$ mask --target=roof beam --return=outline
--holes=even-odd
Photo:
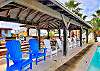
[[[22,10],[22,8],[20,8],[18,14],[17,12],[16,18],[18,19],[20,14]]]
[[[59,27],[53,22],[51,22],[51,25],[54,26],[55,29]]]
[[[55,22],[57,21],[52,21],[52,25],[56,27],[57,29],[58,27],[60,25]]]
[[[22,27],[31,28],[29,27],[33,28],[36,28],[38,26],[30,25],[23,25],[19,26]]]
[[[41,21],[40,23],[42,23],[46,21],[51,17],[49,15],[46,19]]]
[[[0,12],[5,11],[10,9],[1,9],[0,7]]]
[[[62,19],[60,13],[50,8],[45,5],[42,5],[44,4],[37,2],[39,1],[31,0],[13,0],[14,2],[27,7],[31,9],[37,10],[44,13],[54,17],[57,18]]]
[[[10,9],[9,9],[6,14],[6,17],[10,18]]]
[[[25,19],[26,20],[28,16],[32,13],[32,9],[30,9],[30,11],[26,14]]]
[[[56,19],[57,18],[51,18],[51,19],[44,21],[40,22],[40,23],[52,21]]]
[[[36,13],[32,19],[31,21],[33,21],[34,17],[35,19],[37,15],[38,16],[40,12],[38,11],[34,12]]]
[[[47,14],[44,14],[40,16],[40,17],[36,22],[36,23],[40,23],[41,18],[45,16]]]

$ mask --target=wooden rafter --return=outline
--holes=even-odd
[[[16,3],[14,2],[12,2],[7,5],[11,6],[14,6],[18,8],[21,7],[26,9],[27,7],[24,6]]]
[[[7,9],[11,8],[9,9],[19,8],[17,6],[8,4],[9,5],[5,5],[5,6],[1,8],[3,9]]]
[[[59,28],[62,28],[63,25],[62,26],[60,22],[57,22],[58,23],[58,26]],[[62,23],[63,24],[63,23]]]
[[[51,25],[54,26],[55,29],[58,28],[57,24],[55,22],[51,22]]]
[[[0,7],[0,12],[5,11],[10,9],[1,9]]]
[[[10,9],[9,9],[6,14],[7,15],[5,16],[10,18]]]
[[[32,19],[31,21],[33,21],[34,17],[35,19],[36,17],[40,12],[38,11],[34,12],[36,13]]]
[[[50,18],[52,19],[48,19],[47,22],[55,20],[57,18]]]
[[[58,26],[59,26],[63,23],[58,20],[54,21],[56,22]]]
[[[49,29],[50,28],[54,28],[54,27],[50,21],[48,24]]]
[[[50,18],[50,16],[46,15],[39,21],[39,23],[43,23],[43,20],[44,22]]]
[[[46,16],[46,14],[41,15],[40,17],[36,22],[36,23],[40,23],[42,17]]]
[[[33,25],[27,25],[29,24],[25,25],[21,25],[20,27],[24,27],[31,28],[37,28],[37,27]]]
[[[47,25],[44,24],[46,23],[40,25],[41,29],[43,27],[44,29]]]
[[[30,10],[25,17],[25,21],[26,20],[28,16],[32,13],[33,10],[31,8]]]
[[[50,16],[48,16],[48,17],[40,22],[38,23],[42,23],[46,21],[50,18],[52,17]]]
[[[55,18],[50,18],[52,19],[48,19],[44,21],[42,21],[39,23],[47,22],[55,20]]]
[[[18,14],[17,12],[16,18],[18,19],[21,12],[23,8],[20,8]]]
[[[52,22],[49,22],[50,29],[51,28],[55,28],[55,27]]]

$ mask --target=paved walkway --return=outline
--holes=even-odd
[[[86,45],[82,47],[70,48],[69,47],[68,52],[66,58],[64,55],[63,57],[60,51],[58,54],[58,56],[53,56],[53,59],[50,59],[48,56],[47,59],[44,63],[44,61],[39,62],[38,65],[35,65],[33,62],[33,67],[32,71],[54,71],[59,67],[68,61],[73,57],[80,52],[89,45]],[[3,58],[4,59],[0,59],[0,71],[5,71],[6,65],[5,59]]]
[[[89,65],[96,50],[96,45],[92,46],[89,50],[89,51],[85,52],[87,53],[82,57],[82,59],[78,60],[80,61],[76,63],[76,67],[72,70],[75,71],[87,71]]]
[[[95,45],[86,50],[84,50],[80,53],[78,54],[70,60],[57,69],[55,70],[58,71],[87,71],[88,66],[89,66],[91,60],[96,49],[95,47],[97,47]],[[85,51],[85,52],[84,53],[84,51]]]

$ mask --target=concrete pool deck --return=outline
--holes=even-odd
[[[34,63],[32,71],[54,71],[62,65],[71,59],[70,59],[73,58],[74,56],[77,55],[78,53],[81,52],[83,49],[85,49],[88,45],[85,45],[81,47],[71,48],[68,49],[67,56],[63,56],[61,55],[61,52],[58,53],[58,56],[54,56],[53,59],[51,59],[49,57],[47,57],[47,60],[44,62],[44,61],[39,62],[38,65],[36,65]],[[78,61],[78,63],[76,63],[77,66],[75,66],[75,68],[73,68],[74,69],[74,71],[82,71],[82,70],[78,70],[83,68],[84,69],[83,67],[84,67],[84,62],[83,61],[85,61],[85,59],[87,59],[88,55],[92,55],[93,53],[94,48],[91,49],[91,52],[84,56],[83,58],[83,60]],[[0,71],[5,71],[5,68],[6,68],[6,63],[4,57],[3,59],[0,59]],[[80,64],[83,64],[82,67],[81,66]],[[92,56],[89,56],[92,57]],[[82,62],[83,62],[83,63]],[[86,63],[86,62],[85,62]]]
[[[78,59],[77,59],[71,64],[73,65],[68,67],[70,68],[66,68],[66,70],[63,71],[87,71],[88,68],[93,56],[95,51],[96,51],[96,47],[95,49],[96,46],[95,45],[93,46],[82,56]],[[71,68],[70,70],[67,69]],[[75,63],[75,64],[74,65],[74,63]]]

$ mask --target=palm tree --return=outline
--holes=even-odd
[[[80,17],[84,20],[85,20],[87,16],[82,14],[82,13],[79,12],[82,10],[84,10],[78,6],[82,3],[77,2],[74,0],[69,0],[69,1],[65,3],[65,6],[70,10]]]
[[[96,12],[99,17],[100,17],[100,10],[97,10]]]
[[[94,26],[93,30],[95,38],[95,42],[96,40],[96,36],[99,36],[100,36],[100,34],[98,35],[95,33],[99,31],[100,31],[100,10],[98,10],[94,13],[96,14],[92,14],[93,18],[94,19],[91,19],[90,23]]]
[[[100,10],[97,10],[95,14],[92,14],[93,18],[95,18],[100,17]]]
[[[83,17],[83,19],[84,21],[87,17],[85,14]]]
[[[77,7],[82,3],[77,2],[74,0],[69,0],[69,1],[65,3],[65,6],[72,11],[76,11],[74,10],[78,8]]]
[[[100,10],[97,10],[95,14],[91,15],[93,16],[93,19],[91,19],[91,23],[95,28],[96,30],[100,30],[99,27],[100,29]]]

